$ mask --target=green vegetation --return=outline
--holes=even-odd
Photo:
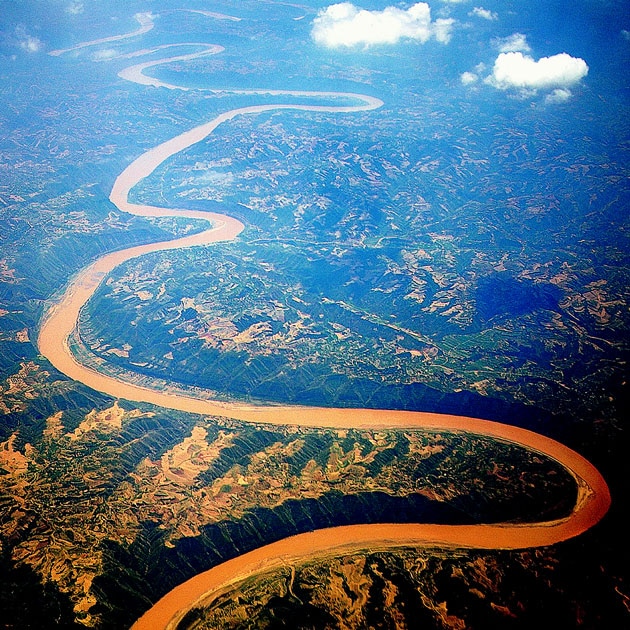
[[[537,626],[573,627],[576,607],[580,608],[580,601],[555,586],[556,575],[554,570],[561,561],[559,553],[549,550],[534,552],[499,552],[492,556],[480,552],[404,549],[396,553],[375,550],[323,559],[249,578],[188,612],[178,625],[178,630],[243,629],[251,627],[271,629],[288,627],[304,629],[325,628],[333,629],[356,628],[441,630],[445,628],[527,630]],[[594,613],[586,613],[580,620],[587,627],[602,627],[614,622],[618,603],[603,593],[594,593],[585,586],[580,595],[588,601],[596,595],[607,604]]]
[[[39,433],[24,426],[0,445],[0,540],[11,572],[25,566],[47,586],[48,598],[59,588],[58,602],[72,601],[75,619],[90,627],[127,627],[155,599],[194,574],[256,546],[312,529],[345,524],[391,521],[402,522],[471,523],[505,521],[524,522],[558,518],[571,512],[577,494],[573,478],[557,463],[512,445],[461,433],[454,434],[413,431],[329,431],[288,428],[268,429],[230,421],[115,403],[82,413],[58,411],[38,424]],[[25,414],[35,417],[37,387],[32,384],[21,393]]]
[[[156,29],[139,37],[54,58],[45,51],[137,26],[132,13],[146,10],[146,2],[66,3],[82,13],[64,12],[60,4],[20,0],[0,15],[0,400],[0,609],[5,627],[125,627],[179,581],[249,548],[288,534],[346,522],[426,519],[441,522],[523,521],[565,516],[575,499],[575,484],[557,464],[515,447],[462,434],[272,429],[118,402],[66,379],[36,352],[39,320],[73,275],[103,253],[197,229],[174,219],[148,220],[120,213],[107,199],[122,168],[151,147],[235,107],[279,101],[277,96],[160,89],[129,84],[115,76],[137,50],[190,38],[225,44],[222,55],[150,70],[178,85],[340,89],[371,93],[387,101],[381,110],[340,116],[287,110],[234,118],[205,141],[172,158],[131,192],[135,201],[233,214],[247,225],[236,243],[135,259],[114,272],[83,311],[74,347],[83,361],[160,388],[171,381],[218,398],[443,411],[516,423],[562,440],[592,460],[612,486],[614,508],[595,531],[558,546],[524,552],[406,551],[322,560],[244,584],[201,611],[191,611],[188,621],[211,627],[325,625],[353,618],[359,625],[488,628],[620,628],[628,625],[625,499],[628,495],[626,408],[630,318],[628,303],[628,111],[623,84],[601,73],[627,54],[625,38],[598,30],[617,21],[586,11],[583,44],[602,41],[581,94],[561,107],[463,89],[457,79],[471,52],[494,47],[460,28],[446,53],[442,44],[370,50],[336,56],[306,44],[308,17],[289,4],[240,0],[240,22],[184,12],[175,0],[155,2]],[[37,54],[18,45],[29,28],[43,47]],[[548,44],[539,20],[525,25]],[[597,11],[618,11],[616,4],[599,3]]]

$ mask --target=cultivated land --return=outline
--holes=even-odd
[[[195,219],[206,218],[214,224],[210,230],[172,241],[134,248],[103,257],[80,273],[57,304],[45,315],[38,341],[40,351],[60,371],[98,391],[128,399],[195,413],[226,416],[234,419],[266,424],[349,429],[366,428],[421,428],[433,430],[464,431],[510,441],[541,453],[558,461],[570,471],[579,486],[575,509],[570,517],[549,523],[509,526],[474,525],[470,526],[384,525],[354,526],[305,534],[258,549],[209,571],[187,583],[162,600],[139,623],[138,627],[152,628],[172,618],[183,605],[184,613],[206,593],[248,576],[257,570],[277,568],[287,562],[303,561],[324,553],[371,548],[375,545],[399,547],[432,544],[482,548],[507,549],[550,545],[582,533],[600,520],[609,507],[610,497],[606,483],[594,467],[575,452],[548,438],[511,426],[476,419],[423,413],[354,409],[264,406],[255,407],[195,398],[174,392],[162,392],[128,383],[83,366],[71,352],[68,340],[77,323],[80,311],[93,294],[105,275],[123,262],[145,253],[214,243],[221,240],[233,240],[244,227],[235,219],[222,215],[205,215],[201,212],[170,209],[131,203],[128,199],[130,191],[168,158],[205,138],[221,124],[237,116],[290,107],[314,111],[345,112],[376,108],[382,103],[377,99],[352,95],[365,103],[355,106],[263,105],[228,111],[206,124],[184,133],[148,151],[130,165],[116,180],[110,199],[122,211],[143,216],[172,216]],[[142,76],[143,65],[125,77]],[[313,93],[318,97],[337,96],[326,93]]]
[[[158,0],[155,13],[132,16],[129,4],[115,0],[95,13],[49,17],[52,55],[19,49],[11,11],[0,16],[0,75],[3,79],[0,210],[0,333],[0,606],[5,624],[19,627],[129,628],[145,611],[183,627],[273,626],[439,628],[626,627],[628,618],[623,504],[627,483],[623,414],[628,350],[627,233],[628,181],[623,149],[628,109],[600,68],[614,66],[614,38],[606,37],[607,60],[562,107],[544,105],[544,94],[515,100],[481,85],[462,89],[457,80],[459,66],[480,43],[475,29],[458,32],[449,46],[423,45],[412,73],[407,60],[414,44],[340,55],[308,47],[303,8],[242,0],[238,17],[210,11],[170,10],[171,0]],[[13,8],[31,23],[49,6],[26,0]],[[126,24],[129,32],[103,38],[103,12]],[[321,541],[318,557],[306,546]],[[452,5],[463,20],[469,8]]]

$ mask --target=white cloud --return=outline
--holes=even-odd
[[[627,40],[630,41],[630,31],[623,29],[621,32],[622,37]]]
[[[513,88],[527,90],[566,88],[579,82],[588,72],[588,66],[582,58],[575,58],[565,53],[558,54],[550,57],[543,57],[537,61],[521,52],[508,52],[499,54],[495,62],[492,73],[486,82],[500,89],[508,89]]]
[[[481,7],[474,7],[468,15],[476,16],[489,21],[494,21],[498,19],[498,13],[485,9]]]
[[[548,104],[554,104],[563,103],[569,100],[572,95],[571,91],[565,88],[556,88],[551,93],[546,96],[545,101]]]
[[[493,40],[493,44],[498,48],[499,52],[503,53],[512,52],[530,52],[531,49],[526,40],[526,36],[521,33],[514,33],[514,34],[504,38],[498,38]]]
[[[450,39],[453,19],[438,19],[432,22],[429,4],[422,2],[417,3],[405,10],[390,6],[381,11],[371,11],[360,9],[348,1],[329,6],[319,12],[313,23],[312,36],[317,43],[329,48],[350,47],[358,45],[385,44],[394,44],[403,39],[412,39],[423,43],[433,38],[442,43],[447,43]]]
[[[477,74],[470,72],[465,72],[460,75],[460,80],[463,85],[469,85],[474,83],[477,82],[478,78],[479,78]]]
[[[83,13],[84,9],[83,3],[78,0],[75,0],[69,4],[66,8],[66,13],[73,15],[77,15]]]
[[[102,49],[94,53],[91,57],[93,61],[104,61],[112,59],[116,57],[120,54],[117,50],[109,48],[107,49]]]
[[[435,38],[438,42],[446,44],[450,41],[451,37],[452,27],[455,21],[455,20],[448,18],[439,18],[432,23],[433,34]]]
[[[33,53],[39,52],[43,47],[43,43],[40,39],[29,34],[24,27],[21,26],[16,28],[17,41],[20,48],[26,52]]]

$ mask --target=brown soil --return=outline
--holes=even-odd
[[[354,111],[379,107],[380,100],[362,96],[363,104],[356,106],[255,106],[229,111],[209,122],[165,142],[142,155],[123,171],[116,181],[110,199],[122,211],[144,216],[177,216],[208,220],[213,227],[198,234],[169,241],[134,247],[106,255],[80,272],[70,284],[59,302],[50,308],[42,324],[38,341],[40,352],[60,371],[94,389],[116,397],[190,412],[229,417],[243,421],[269,424],[343,428],[425,428],[470,432],[509,441],[539,452],[558,461],[572,473],[578,485],[578,499],[573,513],[565,519],[545,523],[459,526],[407,524],[356,525],[312,532],[285,539],[243,555],[195,577],[170,592],[134,625],[135,630],[164,627],[209,593],[260,571],[341,550],[378,549],[411,545],[432,545],[492,549],[510,549],[551,545],[582,533],[600,520],[610,505],[610,495],[607,485],[597,469],[581,456],[564,445],[541,435],[512,426],[473,418],[427,413],[364,409],[340,409],[288,406],[256,406],[200,399],[181,392],[153,390],[100,373],[79,363],[68,348],[68,339],[76,325],[80,311],[106,275],[122,262],[147,253],[235,239],[244,227],[240,221],[225,215],[132,204],[128,200],[128,191],[169,157],[206,137],[220,124],[236,116],[283,108],[326,111]]]

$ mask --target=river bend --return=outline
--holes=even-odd
[[[253,105],[227,111],[148,150],[125,168],[116,179],[109,198],[120,211],[146,217],[174,216],[208,221],[207,229],[192,235],[130,248],[103,256],[78,273],[43,317],[38,339],[39,351],[59,370],[73,379],[110,396],[189,412],[227,417],[247,422],[311,427],[424,429],[469,432],[511,442],[538,452],[559,462],[571,473],[578,487],[577,501],[571,515],[557,521],[520,524],[465,525],[387,524],[344,526],[297,535],[257,549],[220,565],[187,581],[166,595],[133,626],[137,630],[170,627],[192,606],[212,593],[255,573],[321,555],[368,548],[377,549],[416,545],[460,547],[483,549],[515,549],[551,545],[581,534],[599,521],[610,506],[610,494],[606,483],[597,469],[577,452],[545,436],[510,425],[475,418],[410,411],[243,404],[206,399],[175,389],[166,391],[140,385],[102,373],[80,362],[70,349],[69,339],[76,327],[81,310],[107,275],[121,263],[147,253],[211,244],[236,239],[245,226],[238,219],[222,214],[137,204],[128,200],[131,190],[169,158],[208,137],[222,124],[238,116],[252,116],[272,110],[295,110],[344,114],[375,109],[382,105],[381,99],[360,94],[260,89],[256,90],[220,90],[244,94],[284,95],[304,99],[302,103]],[[187,89],[147,76],[143,70],[171,61],[181,61],[223,51],[221,46],[192,43],[180,46],[196,46],[195,52],[132,65],[118,73],[121,78],[149,87],[167,89]],[[70,51],[146,33],[154,26],[151,15],[142,14],[137,17],[141,28],[128,34],[86,42],[69,49],[50,52],[56,57]],[[167,45],[126,55],[130,57],[174,46]],[[329,105],[315,105],[307,101],[316,98],[330,100]]]

